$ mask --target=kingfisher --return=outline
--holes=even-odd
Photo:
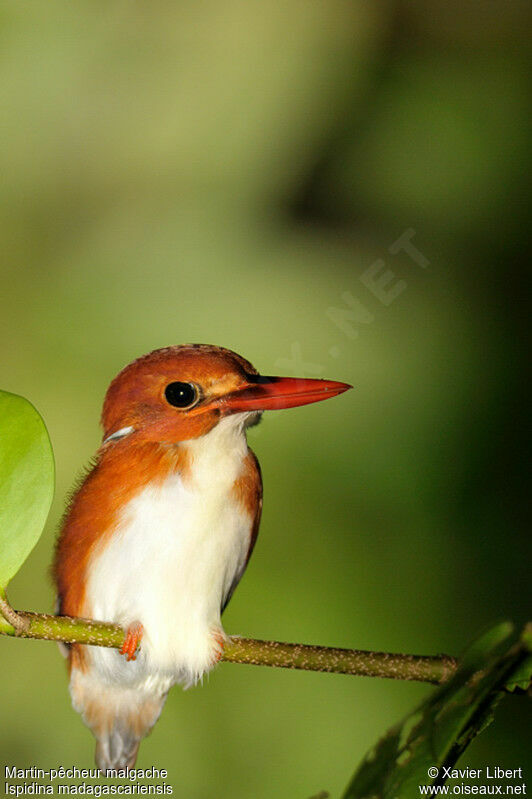
[[[57,543],[53,570],[61,615],[108,621],[122,626],[126,636],[121,650],[73,643],[67,650],[72,704],[96,737],[96,764],[101,770],[133,768],[140,742],[158,719],[170,687],[177,682],[186,688],[197,683],[221,659],[227,637],[220,618],[245,570],[257,539],[262,505],[262,482],[259,464],[246,439],[246,429],[258,422],[263,411],[306,405],[337,395],[352,387],[345,383],[319,379],[262,376],[247,360],[230,350],[213,345],[189,344],[158,349],[128,364],[109,385],[102,411],[103,438],[92,465],[68,505]]]

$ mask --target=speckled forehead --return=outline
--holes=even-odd
[[[115,398],[131,400],[145,390],[165,382],[181,381],[198,383],[207,394],[212,390],[216,394],[224,393],[237,387],[246,373],[256,374],[257,370],[245,359],[231,351],[204,345],[166,348],[149,354],[128,365],[115,379],[111,385],[109,394]]]
[[[199,384],[207,393],[211,389],[215,389],[217,393],[231,390],[239,385],[246,373],[256,373],[255,369],[248,362],[233,353],[204,351],[198,348],[183,348],[155,366],[155,371],[171,380],[182,381],[190,381]]]

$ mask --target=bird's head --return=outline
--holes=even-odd
[[[134,432],[136,440],[174,443],[202,436],[214,428],[221,419],[231,414],[243,414],[244,423],[253,423],[263,410],[288,408],[315,402],[341,393],[352,387],[345,383],[315,379],[261,376],[249,362],[234,352],[220,347],[208,345],[182,345],[156,350],[136,360],[124,368],[112,382],[106,395],[102,415],[104,441],[119,439]]]

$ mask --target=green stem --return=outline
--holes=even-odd
[[[445,682],[454,672],[457,666],[457,660],[447,655],[427,656],[398,654],[358,650],[353,650],[234,637],[230,637],[225,646],[223,660],[229,662],[326,672],[426,682],[437,684]],[[125,636],[123,628],[112,624],[84,619],[16,611],[11,610],[14,614],[12,621],[20,620],[17,627],[0,617],[0,634],[22,637],[121,648]]]
[[[4,591],[0,589],[0,612],[5,620],[8,621],[10,626],[19,634],[25,631],[29,628],[29,624],[27,620],[13,609],[8,602]]]

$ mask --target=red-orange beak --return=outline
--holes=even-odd
[[[329,380],[281,377],[275,377],[256,375],[247,375],[245,383],[237,390],[232,392],[219,400],[220,406],[234,412],[259,411],[281,409],[299,406],[323,400],[337,395],[351,388],[349,384]]]

